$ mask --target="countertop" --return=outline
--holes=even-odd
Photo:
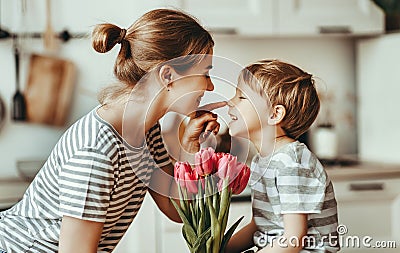
[[[385,179],[391,179],[400,178],[400,164],[386,164],[382,163],[362,162],[358,162],[351,165],[325,165],[324,167],[329,177],[333,183],[337,182],[356,181],[366,180]],[[241,194],[237,195],[233,195],[232,202],[241,202],[250,201],[251,199],[250,195],[251,191],[248,186]]]
[[[355,165],[343,166],[325,166],[328,175],[332,181],[360,180],[386,179],[389,178],[400,178],[400,164],[389,164],[379,163],[365,162],[361,162]]]
[[[0,179],[0,210],[5,209],[11,206],[21,199],[21,198],[28,186],[31,183],[18,178],[8,178],[6,179]]]
[[[388,164],[364,162],[352,165],[340,166],[341,165],[325,166],[328,175],[333,182],[361,180],[385,179],[394,178],[400,178],[400,164]],[[17,178],[8,178],[0,179],[0,209],[9,207],[20,199],[30,183],[28,181]],[[250,190],[247,186],[246,190],[239,195],[234,196],[233,201],[245,201],[249,200],[250,194]]]

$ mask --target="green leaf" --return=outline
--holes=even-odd
[[[194,209],[196,208],[193,207],[194,203],[193,201],[190,205],[189,203],[191,217],[192,221],[192,225],[195,232],[197,229],[197,225],[198,225],[196,220],[195,213]]]
[[[213,247],[212,253],[218,253],[219,251],[220,244],[221,240],[221,227],[217,217],[214,209],[212,205],[211,206],[211,201],[209,198],[208,205],[210,211],[211,221],[211,236],[214,238]]]
[[[230,196],[229,192],[230,192],[228,185],[229,183],[229,179],[230,178],[226,177],[223,182],[223,187],[222,189],[220,202],[221,208],[219,213],[218,220],[220,220],[221,221],[223,216],[224,216],[229,204],[230,200]]]
[[[197,229],[197,233],[198,235],[202,234],[206,227],[205,228],[205,224],[206,212],[204,210],[204,206],[202,207],[200,207],[200,217]],[[199,201],[201,202],[200,206],[204,205],[203,200]]]
[[[190,237],[191,236],[187,234],[187,230],[183,227],[185,226],[182,226],[182,234],[188,246],[188,247],[192,253],[192,247],[193,249],[192,245]]]
[[[209,236],[211,237],[207,240],[206,245],[207,253],[211,253],[212,251],[213,243],[214,239],[213,236]]]
[[[225,212],[222,217],[222,220],[219,220],[221,225],[221,232],[222,230],[224,234],[227,225],[227,221],[229,216],[230,206],[231,195],[232,195],[231,191],[229,189],[228,194],[228,202],[226,204],[227,206]]]
[[[196,253],[200,247],[205,245],[204,244],[206,241],[208,237],[209,239],[211,232],[211,228],[208,228],[205,232],[200,235],[194,243],[193,245],[193,249]]]
[[[234,232],[237,227],[244,217],[243,215],[242,217],[233,224],[224,236],[222,240],[221,247],[219,253],[224,253],[225,249],[225,248],[227,244]]]
[[[181,208],[185,215],[187,215],[187,211],[183,197],[183,195],[182,190],[179,184],[176,186],[178,187],[179,199]]]
[[[197,238],[197,236],[194,230],[193,229],[190,225],[184,224],[182,228],[182,231],[187,242],[189,244],[190,244],[192,248]]]
[[[187,213],[185,213],[188,218],[190,217],[189,212],[189,207],[190,203],[188,197],[187,191],[185,187],[183,190],[182,188],[183,195],[183,199],[184,207]]]
[[[182,209],[175,201],[175,200],[170,197],[169,196],[170,200],[177,211],[179,215],[182,220],[183,223],[186,223],[190,225],[190,223],[185,214],[182,210]]]

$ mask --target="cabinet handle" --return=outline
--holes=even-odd
[[[217,34],[226,35],[234,35],[238,34],[238,31],[234,28],[224,28],[220,27],[222,28],[211,28],[210,27],[209,32]]]
[[[373,190],[376,191],[380,191],[384,189],[384,183],[364,183],[362,184],[350,184],[350,187],[349,187],[351,191],[369,191]]]
[[[347,26],[320,26],[319,28],[319,32],[322,34],[350,34],[351,32],[351,28]]]

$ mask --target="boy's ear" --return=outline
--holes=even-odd
[[[268,124],[273,125],[277,125],[281,123],[285,116],[286,112],[286,110],[284,106],[282,105],[276,105],[272,108],[270,116],[268,119]]]
[[[160,69],[158,74],[159,78],[164,86],[167,87],[168,87],[171,82],[172,82],[173,78],[174,70],[171,66],[167,65],[163,65]]]

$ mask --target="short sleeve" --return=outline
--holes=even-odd
[[[150,129],[147,135],[147,144],[150,152],[154,160],[159,168],[163,167],[171,163],[169,155],[164,145],[164,144],[161,133],[161,128],[159,123],[157,123]]]
[[[90,148],[78,150],[62,167],[59,176],[59,182],[60,214],[69,216],[81,219],[99,222],[105,222],[106,218],[107,210],[109,206],[111,193],[114,183],[114,176],[113,167],[110,158],[103,154],[97,150]]]
[[[325,197],[325,177],[317,178],[311,169],[302,167],[300,164],[292,164],[291,166],[287,166],[278,170],[276,180],[276,184],[279,196],[281,207],[281,214],[290,213],[321,213],[322,208]]]

